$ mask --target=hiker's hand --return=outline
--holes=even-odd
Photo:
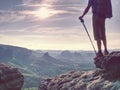
[[[84,23],[83,16],[80,16],[79,19],[82,23],[83,21]]]
[[[82,20],[83,16],[81,16],[80,15],[79,20]]]

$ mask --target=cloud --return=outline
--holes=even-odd
[[[45,13],[43,11],[49,10],[47,12],[51,14],[51,16],[58,14],[67,14],[72,13],[70,14],[75,14],[75,12],[79,11],[80,6],[79,8],[79,6],[82,1],[81,2],[78,0],[74,0],[76,1],[70,0],[69,2],[66,0],[58,1],[60,0],[23,0],[23,5],[25,5],[25,6],[30,8],[31,7],[36,9],[33,10],[29,10],[29,12],[26,10],[28,13],[29,14],[37,13],[36,12],[38,10],[39,14]],[[34,12],[32,11],[36,11]]]
[[[40,17],[43,18],[48,18],[52,20],[57,20],[57,21],[61,19],[69,18],[71,16],[78,14],[79,10],[79,4],[83,2],[85,0],[78,1],[80,0],[68,0],[70,1],[66,0],[22,0],[22,5],[21,3],[16,5],[16,7],[15,5],[13,9],[12,7],[9,11],[0,12],[3,14],[1,16],[0,14],[0,18],[1,22],[10,22],[8,21],[14,22],[18,22],[23,20],[24,21],[26,20],[31,21],[35,21],[40,19]]]
[[[26,11],[22,11],[21,14],[26,15],[30,15],[34,17],[36,17],[40,19],[46,19],[47,18],[55,15],[58,14],[67,13],[65,11],[61,10],[56,10],[47,6],[43,7],[40,7],[37,9],[33,11],[30,10]]]
[[[41,6],[39,5],[43,4],[41,5],[46,4],[44,5],[49,4],[50,5],[58,1],[56,0],[23,0],[22,3],[23,1],[23,5],[30,6]]]
[[[79,9],[83,8],[81,7],[82,6],[78,4],[84,1],[74,0],[76,1],[70,0],[69,2],[66,0],[58,1],[60,0],[23,0],[22,3],[23,4],[17,5],[14,9],[7,11],[1,11],[0,22],[6,22],[10,24],[13,23],[15,24],[13,26],[17,25],[18,28],[23,27],[28,27],[35,26],[37,24],[41,26],[41,27],[56,28],[60,28],[62,29],[67,28],[66,30],[74,26],[76,26],[78,25],[76,20],[78,19],[79,13]],[[42,20],[43,19],[45,20]]]
[[[41,0],[24,0],[22,1],[23,5],[34,5],[39,4],[43,1]]]
[[[5,22],[10,23],[20,21],[24,19],[26,17],[22,15],[18,12],[14,11],[2,11],[1,9],[0,14],[0,23],[4,23]]]

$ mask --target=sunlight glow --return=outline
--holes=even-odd
[[[53,14],[57,14],[57,12],[48,8],[49,7],[41,7],[41,8],[35,11],[34,10],[34,15],[39,18],[41,19],[45,19],[49,17],[55,15]]]
[[[39,8],[33,11],[27,11],[21,12],[22,14],[27,15],[31,15],[40,19],[46,19],[57,14],[64,13],[66,12],[61,10],[56,10],[52,8],[49,6],[42,6],[44,7],[39,7]]]
[[[46,19],[50,17],[60,13],[64,13],[64,11],[60,10],[56,10],[52,4],[56,2],[56,0],[40,0],[39,3],[32,4],[33,2],[32,1],[34,0],[30,0],[26,1],[24,0],[25,5],[28,4],[27,6],[30,6],[28,5],[32,6],[36,6],[39,7],[35,10],[33,11],[29,10],[31,11],[27,11],[21,12],[22,14],[29,15],[36,17],[40,19]]]

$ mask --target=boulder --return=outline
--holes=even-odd
[[[24,82],[24,78],[22,74],[19,72],[17,68],[14,68],[5,64],[1,63],[0,64],[0,90],[21,90],[22,87]]]
[[[101,58],[97,58],[93,61],[96,61],[94,62],[96,66],[96,67],[101,69],[104,71],[104,75],[107,79],[109,75],[109,78],[114,79],[115,78],[116,80],[117,76],[119,79],[120,75],[120,51],[116,51],[118,52],[113,52],[106,56],[100,57]]]

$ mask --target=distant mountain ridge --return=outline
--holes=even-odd
[[[54,69],[57,69],[55,68],[51,68],[53,67],[52,65],[58,66],[59,68],[59,66],[69,68],[68,70],[75,70],[79,69],[79,67],[82,69],[81,65],[84,63],[85,64],[89,64],[88,66],[90,65],[92,61],[90,61],[91,59],[87,61],[87,58],[83,58],[88,56],[90,57],[88,58],[92,58],[94,54],[93,53],[89,53],[84,55],[84,53],[75,52],[67,51],[69,50],[65,51],[54,51],[54,54],[56,54],[56,56],[51,56],[51,52],[53,51],[48,52],[40,51],[39,52],[31,50],[28,49],[15,46],[5,45],[0,44],[0,61],[3,62],[8,63],[13,65],[15,64],[20,67],[24,67],[29,69],[30,67],[33,71],[31,72],[36,72],[37,67],[45,66],[43,68],[49,66],[54,72]],[[36,65],[38,66],[35,66]]]
[[[1,45],[0,43],[0,60],[2,60],[2,62],[7,62],[12,59],[23,60],[25,61],[23,62],[27,61],[27,59],[31,56],[32,52],[33,51],[25,48],[23,48],[14,46],[6,45]]]

